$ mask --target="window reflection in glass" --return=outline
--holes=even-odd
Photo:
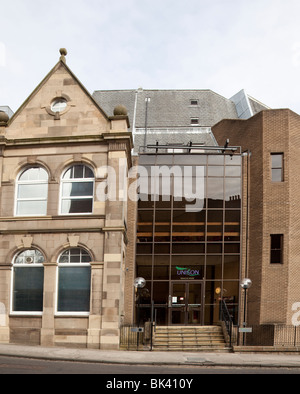
[[[167,309],[168,298],[173,281],[192,279],[179,274],[181,268],[198,275],[192,278],[205,281],[205,288],[210,290],[205,300],[209,314],[204,316],[204,321],[210,324],[219,319],[219,297],[227,297],[232,308],[237,307],[239,278],[241,202],[241,157],[218,155],[167,155],[168,160],[164,160],[165,156],[159,155],[159,165],[171,166],[171,160],[181,167],[182,174],[185,166],[209,163],[202,172],[203,184],[203,205],[193,210],[186,209],[192,205],[185,197],[185,187],[184,180],[177,176],[171,177],[171,190],[173,194],[169,205],[164,204],[162,196],[147,207],[144,202],[139,201],[138,210],[138,236],[136,262],[137,266],[137,275],[145,278],[153,290],[152,299],[155,304],[161,302],[161,319],[168,324]],[[186,181],[189,186],[189,193],[196,192],[194,171],[187,171]],[[160,285],[165,283],[165,289],[160,300]],[[143,184],[151,185],[146,176]],[[152,163],[156,163],[155,156],[151,156]],[[216,293],[216,289],[221,291]]]
[[[228,208],[240,208],[241,206],[241,179],[239,178],[226,178],[225,181],[225,207]]]
[[[222,208],[223,206],[224,194],[224,189],[223,191],[224,185],[224,179],[222,178],[208,178],[207,181],[207,191],[208,207],[213,208]]]
[[[240,177],[241,175],[241,166],[226,166],[225,169],[225,176],[230,177]]]
[[[90,263],[92,259],[89,253],[85,250],[81,248],[72,248],[63,252],[58,259],[58,291],[57,312],[89,312],[90,308],[90,294],[91,272],[91,268]]]
[[[88,167],[84,165],[75,165],[66,170],[62,178],[61,205],[61,213],[64,214],[88,213],[92,213],[93,209],[94,180],[94,174],[92,170]]]
[[[239,256],[234,256],[226,255],[224,258],[224,269],[223,278],[226,279],[234,279],[238,280],[239,278]]]
[[[230,156],[225,156],[225,165],[228,166],[226,165],[233,166],[231,165],[241,166],[242,162],[242,159],[240,155],[228,155]]]
[[[30,250],[26,250],[17,255],[14,262],[15,265],[24,264],[43,264],[44,260],[44,258],[43,254],[39,251],[35,249],[28,249]]]
[[[155,255],[154,258],[153,280],[167,280],[170,278],[169,277],[170,257]]]
[[[57,312],[89,312],[90,308],[90,281],[91,271],[90,267],[67,267],[59,267],[58,300]]]
[[[209,166],[208,169],[208,176],[213,176],[211,177],[215,176],[222,177],[224,174],[224,167],[222,166]]]
[[[12,311],[15,312],[34,313],[43,311],[43,294],[44,272],[43,262],[45,261],[43,254],[39,251],[35,249],[30,249],[22,252],[17,255],[14,260],[13,277],[13,288]]]
[[[24,170],[20,175],[17,181],[16,202],[16,215],[21,216],[39,216],[47,214],[48,181],[48,174],[46,170],[40,167],[33,167]]]
[[[271,156],[271,163],[272,169],[271,173],[272,177],[272,182],[282,182],[283,180],[283,154],[281,153],[272,153]]]

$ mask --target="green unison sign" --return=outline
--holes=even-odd
[[[176,266],[177,271],[177,275],[180,276],[184,276],[195,277],[200,275],[200,271],[199,270],[195,270],[187,268],[184,268]]]

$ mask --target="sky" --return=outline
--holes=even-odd
[[[141,87],[145,89],[209,89],[229,99],[243,88],[251,96],[272,108],[288,108],[300,114],[300,103],[298,89],[300,77],[300,0],[294,0],[50,0],[0,0],[0,105],[8,105],[15,112],[59,60],[59,48],[67,48],[67,64],[91,94],[96,90],[135,89]]]

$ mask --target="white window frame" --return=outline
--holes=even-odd
[[[92,262],[92,258],[90,253],[85,249],[81,247],[77,247],[75,248],[69,248],[60,253],[60,254],[57,261],[56,274],[56,284],[55,305],[55,315],[58,316],[89,316],[90,314],[91,308],[91,304],[88,312],[70,311],[58,311],[58,304],[59,282],[59,268],[68,267],[91,267],[91,263],[90,262],[86,263],[84,262],[70,263],[72,262],[64,263],[59,263],[60,257],[61,259],[62,254],[69,250],[74,249],[78,249],[83,250],[88,253],[91,259]],[[91,279],[93,278],[90,278],[90,304],[91,302],[92,284]]]
[[[27,167],[22,169],[18,174],[16,183],[15,192],[14,216],[21,217],[43,216],[47,216],[48,196],[48,190],[49,176],[48,172],[44,167],[40,166],[30,166],[32,167]],[[21,185],[47,185],[47,194],[45,198],[19,198],[18,196],[19,190],[19,186]],[[23,201],[45,201],[46,203],[46,212],[44,213],[26,214],[22,214],[18,213],[18,202],[22,202]],[[32,169],[37,169],[37,168],[44,171],[47,175],[47,180],[30,180],[26,181],[22,180],[20,182],[20,177],[27,171],[31,170]]]
[[[18,316],[22,315],[35,316],[42,316],[43,314],[43,310],[41,311],[14,311],[13,308],[14,286],[14,274],[15,276],[14,269],[16,267],[33,267],[37,268],[41,267],[45,268],[43,263],[27,263],[17,264],[16,261],[17,257],[28,250],[35,250],[39,252],[43,255],[44,261],[42,262],[45,262],[45,257],[42,252],[41,253],[39,249],[35,248],[33,249],[25,249],[21,252],[16,253],[13,259],[13,262],[11,270],[11,277],[10,306],[10,314],[13,315]],[[44,282],[43,284],[43,297],[44,295]],[[45,275],[45,269],[44,271],[44,275]],[[45,281],[45,277],[44,276],[44,281]]]
[[[284,181],[284,153],[282,152],[272,152],[271,155],[271,179],[272,183],[283,183]],[[280,178],[282,179],[278,180],[274,179],[273,174],[273,170],[281,171],[280,172]],[[276,156],[281,158],[281,164],[279,165],[274,165],[273,162],[273,158]]]
[[[85,164],[77,164],[75,163],[66,168],[63,172],[61,178],[60,187],[59,210],[59,214],[62,215],[92,215],[94,210],[94,204],[95,182],[95,174],[93,178],[76,178],[64,179],[64,176],[68,170],[75,166],[79,166],[78,165],[89,168],[93,173],[94,175],[94,170],[89,166]],[[93,182],[93,190],[91,195],[89,196],[79,196],[73,197],[69,196],[67,197],[63,197],[63,185],[66,183],[86,183],[89,182]],[[91,212],[84,212],[66,213],[62,212],[63,200],[79,200],[82,199],[92,199],[92,207]]]

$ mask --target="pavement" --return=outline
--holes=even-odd
[[[126,351],[120,350],[110,351],[91,349],[76,349],[57,347],[28,346],[9,344],[0,344],[0,356],[22,357],[35,359],[86,362],[111,364],[164,365],[181,365],[231,367],[251,367],[280,368],[299,368],[300,372],[300,354],[288,353],[290,354],[276,353],[252,353],[246,352],[236,353],[209,353],[195,352],[191,353],[185,352],[141,351]]]

